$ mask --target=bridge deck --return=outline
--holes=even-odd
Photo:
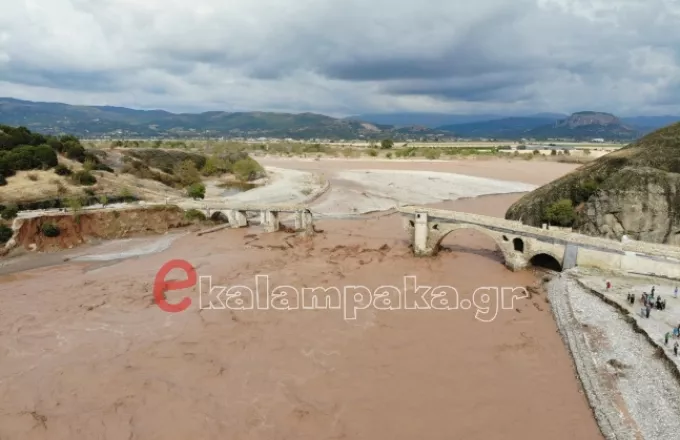
[[[246,204],[242,205],[236,204],[220,204],[202,203],[183,203],[182,206],[190,206],[196,209],[209,209],[213,211],[229,210],[242,211],[272,211],[289,213],[293,213],[301,211],[309,210],[309,207],[304,205],[268,205]]]
[[[636,241],[622,242],[609,239],[584,235],[579,233],[539,228],[522,224],[521,222],[488,216],[416,206],[405,206],[398,208],[399,212],[405,215],[413,215],[417,213],[427,213],[428,217],[446,223],[467,223],[489,228],[495,230],[501,229],[511,231],[518,235],[533,236],[581,245],[587,247],[596,247],[621,252],[630,252],[650,254],[680,259],[680,247],[671,245],[659,244]]]

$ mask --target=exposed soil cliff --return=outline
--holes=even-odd
[[[617,239],[627,234],[632,239],[658,243],[680,244],[680,169],[680,122],[652,133],[621,149],[600,158],[557,180],[541,187],[526,195],[510,207],[506,214],[506,218],[537,226],[544,222],[561,222],[563,226],[570,225],[580,233]],[[572,209],[570,213],[566,200],[571,201]],[[555,207],[561,201],[561,209]]]
[[[90,239],[107,239],[124,237],[144,233],[163,233],[170,229],[188,225],[193,223],[187,219],[183,210],[174,206],[168,206],[112,211],[85,212],[77,215],[71,214],[48,215],[25,219],[17,219],[13,227],[15,233],[9,246],[20,246],[27,249],[46,250],[72,247],[86,242]],[[46,224],[55,225],[60,233],[54,237],[47,237],[43,230]]]

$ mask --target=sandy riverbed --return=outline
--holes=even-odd
[[[364,285],[372,289],[384,284],[402,285],[404,275],[416,275],[420,284],[455,286],[463,299],[482,286],[526,286],[537,282],[531,272],[511,273],[505,269],[491,239],[475,232],[459,231],[444,239],[445,250],[435,259],[414,259],[409,251],[398,215],[376,216],[351,220],[320,220],[317,227],[325,231],[308,240],[282,233],[262,235],[257,229],[225,230],[202,236],[184,235],[155,252],[103,266],[101,261],[75,261],[0,277],[0,438],[45,439],[103,438],[186,439],[323,439],[340,438],[363,439],[598,439],[602,438],[583,396],[543,294],[517,302],[514,310],[501,310],[493,322],[483,322],[475,318],[475,310],[359,310],[356,320],[345,320],[340,310],[236,311],[198,309],[197,289],[167,293],[170,302],[189,294],[194,302],[184,313],[165,313],[152,303],[152,278],[163,263],[174,258],[186,259],[217,285],[254,285],[256,274],[269,275],[270,286],[288,285],[296,287]],[[448,208],[499,216],[520,195],[499,195],[439,203]],[[129,246],[118,245],[74,251],[81,257],[131,251]]]

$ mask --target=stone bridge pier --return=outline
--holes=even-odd
[[[418,256],[434,256],[439,251],[442,240],[449,234],[457,230],[464,229],[478,231],[492,238],[503,256],[505,266],[514,271],[519,271],[532,264],[533,259],[538,256],[550,258],[558,264],[560,269],[573,266],[575,262],[570,266],[570,262],[565,259],[566,246],[560,243],[537,240],[528,235],[512,229],[513,225],[518,222],[496,219],[500,223],[504,223],[504,227],[477,223],[465,219],[466,214],[460,213],[455,213],[456,218],[447,219],[431,217],[427,211],[419,211],[409,218],[405,218],[404,226],[410,235],[414,254]]]
[[[249,222],[248,213],[258,213],[260,222],[265,232],[275,232],[281,229],[280,215],[285,214],[294,216],[294,230],[304,235],[310,235],[314,233],[313,216],[311,212],[308,208],[300,207],[285,207],[281,208],[271,207],[266,207],[244,206],[245,207],[223,208],[203,208],[209,217],[211,213],[221,212],[225,215],[231,228],[236,228],[249,227]]]

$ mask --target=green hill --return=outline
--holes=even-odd
[[[81,137],[174,138],[237,137],[256,138],[260,137],[304,139],[381,139],[385,138],[408,139],[414,136],[424,138],[450,135],[450,133],[419,127],[397,129],[392,126],[382,126],[351,119],[340,119],[312,113],[237,112],[233,113],[216,111],[193,114],[188,113],[176,114],[159,110],[136,110],[118,107],[77,106],[64,104],[23,101],[9,98],[0,98],[0,124],[24,126],[42,134],[71,134]]]
[[[565,226],[571,226],[581,233],[618,239],[625,235],[633,239],[658,243],[680,244],[680,123],[676,123],[651,133],[621,149],[606,155],[549,184],[545,185],[526,195],[510,207],[506,214],[507,219],[520,220],[527,224],[539,226],[544,222]]]

